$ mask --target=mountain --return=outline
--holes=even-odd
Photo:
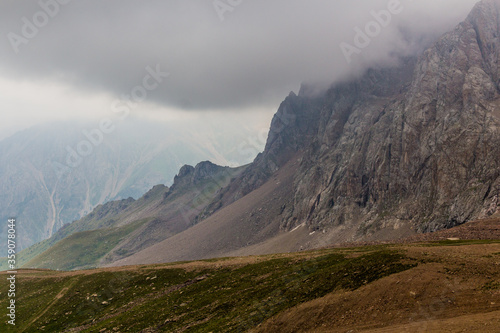
[[[347,242],[390,240],[453,227],[475,219],[491,216],[499,211],[500,173],[500,94],[500,70],[498,66],[500,51],[500,0],[484,0],[476,5],[465,21],[436,41],[418,56],[401,58],[399,62],[390,66],[372,68],[361,76],[338,82],[321,94],[314,85],[303,85],[298,95],[291,93],[281,104],[272,122],[265,149],[252,163],[199,210],[192,226],[121,259],[115,258],[102,264],[113,266],[186,260],[224,256],[296,251]],[[192,167],[180,170],[179,176],[193,174]]]
[[[291,150],[302,151],[302,159],[294,183],[294,199],[281,226],[286,231],[304,222],[311,230],[330,231],[339,227],[353,230],[351,238],[369,237],[382,230],[381,234],[405,226],[420,232],[427,232],[462,224],[474,218],[490,215],[498,210],[499,170],[499,80],[500,70],[498,66],[500,48],[499,31],[499,1],[486,0],[476,6],[466,20],[431,46],[417,59],[404,59],[397,68],[370,70],[361,79],[336,85],[320,98],[308,98],[308,87],[303,87],[298,97],[289,96],[278,112],[278,116],[295,107],[310,116],[305,121],[311,130],[300,136],[306,149],[292,143]],[[283,155],[272,154],[270,142],[289,142],[289,130],[295,137],[303,124],[303,119],[269,140],[267,149],[275,159]]]
[[[58,269],[80,269],[94,267],[119,260],[166,239],[191,227],[196,223],[195,217],[205,206],[219,194],[220,190],[243,171],[245,167],[235,168],[221,167],[205,160],[194,167],[187,165],[183,166],[175,177],[173,185],[169,188],[163,185],[157,185],[137,200],[130,198],[97,206],[90,214],[79,220],[64,226],[50,238],[20,253],[20,264],[30,267],[44,267]]]
[[[287,221],[304,221],[314,230],[343,226],[353,230],[352,238],[366,237],[405,227],[421,232],[428,232],[461,224],[476,218],[493,214],[498,210],[499,178],[500,174],[499,161],[499,74],[498,60],[500,50],[499,29],[500,1],[486,0],[476,6],[466,20],[424,52],[415,62],[402,63],[400,70],[369,72],[359,82],[335,87],[327,94],[322,126],[301,164],[301,181],[297,183],[294,201],[294,211]]]
[[[265,150],[243,174],[225,189],[223,197],[208,206],[208,218],[188,230],[116,263],[116,265],[193,259],[233,254],[237,255],[298,250],[350,241],[369,240],[388,240],[460,225],[476,218],[492,215],[499,210],[500,153],[499,140],[499,74],[498,59],[500,48],[499,32],[500,1],[487,0],[478,4],[464,22],[438,40],[419,56],[401,59],[400,63],[389,68],[373,68],[359,78],[335,84],[326,92],[318,97],[311,93],[315,87],[304,85],[298,95],[291,93],[281,105],[273,121]],[[188,239],[195,244],[185,245]]]
[[[112,200],[140,197],[156,184],[170,184],[179,167],[187,163],[195,163],[201,160],[210,160],[224,163],[230,160],[239,165],[248,163],[247,157],[225,144],[229,137],[236,143],[243,142],[251,135],[250,129],[239,129],[237,134],[227,131],[221,131],[216,134],[180,131],[175,123],[167,124],[135,119],[115,123],[115,130],[110,133],[97,132],[96,124],[91,122],[80,124],[65,122],[42,125],[22,131],[0,142],[0,218],[5,221],[12,216],[17,218],[18,251],[50,237],[66,224],[79,219],[90,213],[94,207]],[[7,237],[2,237],[0,243],[5,249]],[[2,225],[2,234],[6,236],[6,225]]]

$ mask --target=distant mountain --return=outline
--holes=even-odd
[[[69,269],[94,267],[115,261],[149,247],[191,227],[196,223],[195,219],[203,207],[219,195],[220,190],[243,171],[244,167],[237,168],[221,167],[207,161],[193,167],[188,165],[182,167],[170,188],[163,185],[157,185],[136,201],[131,198],[99,205],[89,214],[83,218],[62,228],[49,239],[37,244],[22,252],[20,256],[20,263],[32,267],[44,267],[58,269]]]
[[[170,184],[180,165],[206,160],[226,162],[226,158],[234,163],[244,164],[249,158],[232,149],[226,149],[228,137],[209,136],[210,140],[197,141],[196,134],[182,131],[174,125],[135,120],[130,120],[116,125],[116,129],[111,133],[96,132],[96,124],[59,123],[35,127],[16,134],[0,142],[0,219],[5,220],[10,217],[17,217],[18,250],[50,237],[65,224],[79,219],[92,211],[94,207],[112,200],[140,197],[156,184]],[[243,130],[238,133],[242,142],[252,133]],[[0,246],[6,242],[7,237],[1,237]],[[6,223],[1,228],[4,235]]]
[[[222,256],[294,251],[353,241],[389,240],[453,227],[475,219],[490,216],[500,211],[500,32],[500,0],[484,0],[476,5],[465,21],[439,39],[418,57],[408,57],[391,67],[370,69],[361,77],[337,83],[319,96],[313,86],[303,85],[298,95],[291,93],[282,103],[272,122],[265,150],[242,172],[210,200],[200,205],[192,226],[123,258],[114,257],[100,263],[112,266],[186,260]],[[180,170],[178,177],[195,174],[193,168],[186,167]]]

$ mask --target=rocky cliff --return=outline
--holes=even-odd
[[[397,228],[402,224],[408,224],[419,232],[433,231],[458,225],[478,217],[491,214],[498,210],[498,200],[500,167],[498,89],[499,23],[500,1],[487,0],[478,4],[465,21],[430,47],[416,62],[404,61],[397,70],[371,70],[360,81],[331,88],[325,96],[317,133],[302,162],[300,171],[296,179],[296,192],[294,205],[283,225],[288,228],[305,221],[313,229],[323,229],[333,225],[351,225],[357,227],[357,235],[361,236],[383,228]]]
[[[327,231],[332,228],[354,229],[353,238],[363,238],[383,229],[396,229],[405,226],[419,232],[427,232],[462,224],[472,219],[496,213],[499,206],[500,147],[499,142],[500,101],[499,96],[500,0],[486,0],[477,4],[466,20],[436,42],[417,58],[404,58],[392,68],[375,68],[368,71],[363,77],[336,84],[319,97],[310,94],[314,87],[303,86],[298,96],[291,93],[281,105],[272,123],[266,149],[232,186],[217,206],[223,207],[258,187],[293,156],[300,156],[301,162],[294,181],[294,201],[283,208],[282,229],[288,230],[305,223],[312,230]]]

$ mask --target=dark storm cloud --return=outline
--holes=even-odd
[[[235,109],[278,101],[291,90],[296,90],[301,82],[330,82],[341,79],[374,64],[392,61],[393,54],[411,52],[415,46],[410,36],[435,36],[444,32],[463,19],[474,4],[474,0],[413,1],[401,0],[402,11],[390,19],[370,41],[370,45],[358,49],[348,64],[340,46],[343,42],[355,47],[355,28],[364,29],[374,18],[372,11],[386,10],[394,0],[349,1],[345,0],[219,0],[215,1],[199,0],[89,0],[85,1],[51,0],[31,1],[3,0],[0,4],[0,28],[3,34],[0,44],[0,76],[11,79],[42,82],[53,79],[86,91],[105,91],[117,96],[130,92],[133,87],[141,83],[148,66],[170,73],[169,77],[148,97],[159,104],[187,109]],[[30,29],[29,24],[35,24],[35,29]]]

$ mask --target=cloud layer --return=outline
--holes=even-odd
[[[41,85],[56,82],[86,93],[104,93],[117,97],[131,92],[134,87],[141,84],[148,66],[157,66],[171,74],[159,88],[149,92],[148,99],[161,106],[187,110],[238,110],[275,104],[291,90],[297,90],[301,82],[333,82],[373,65],[390,61],[395,53],[412,52],[421,39],[410,36],[419,36],[426,40],[445,32],[464,19],[477,0],[400,0],[401,11],[382,24],[380,31],[372,30],[373,35],[368,46],[359,49],[348,63],[340,47],[342,42],[353,45],[357,27],[363,30],[374,20],[373,11],[377,13],[393,5],[395,0],[362,0],[358,1],[338,0],[239,0],[146,0],[90,0],[86,1],[52,0],[31,1],[3,0],[0,4],[0,28],[4,35],[0,42],[0,77],[4,80],[26,81]]]

